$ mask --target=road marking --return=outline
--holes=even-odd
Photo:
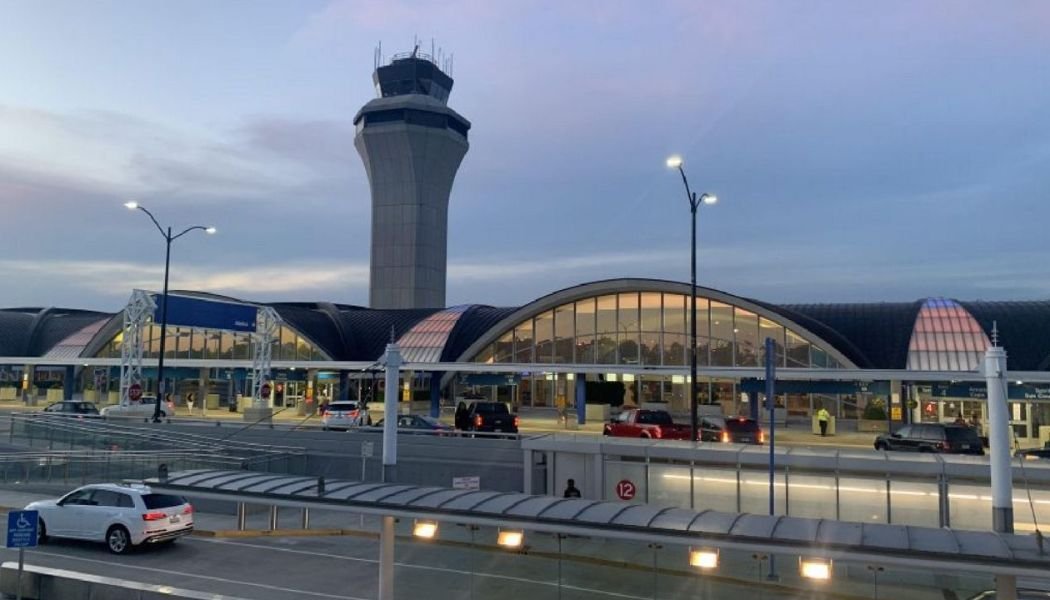
[[[118,568],[123,568],[185,577],[261,588],[274,591],[341,600],[372,600],[360,597],[337,595],[307,591],[270,585],[183,572],[167,569],[162,569],[133,565],[121,564]],[[79,557],[71,555],[39,551],[30,551],[29,554],[34,554],[48,556],[66,560],[73,560],[102,565],[110,568],[114,566],[113,562]]]
[[[254,549],[273,550],[295,554],[376,564],[379,560],[321,552],[269,546],[243,542],[233,542],[223,539],[197,538],[193,542],[201,542],[249,547]],[[544,581],[528,578],[480,572],[467,571],[454,568],[395,562],[398,567],[463,575],[471,575],[494,579],[554,587],[558,587],[558,582]],[[562,584],[562,589],[569,589],[587,593],[631,600],[649,600],[648,597],[643,597],[577,586]]]

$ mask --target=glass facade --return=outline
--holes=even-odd
[[[168,326],[165,353],[165,359],[218,359],[249,360],[252,356],[252,342],[248,333]],[[287,326],[282,324],[272,347],[272,361],[295,360],[302,361],[330,359],[323,351]],[[159,357],[160,345],[160,325],[152,324],[143,329],[144,359]],[[120,358],[123,334],[119,333],[94,356],[101,358]]]
[[[944,298],[928,298],[920,308],[910,342],[908,356],[908,369],[924,371],[968,371],[977,369],[990,342],[978,323],[966,309],[953,300]]]
[[[655,366],[683,366],[689,363],[688,348],[689,298],[680,294],[649,292],[630,292],[589,298],[561,305],[518,324],[472,358],[473,362],[506,362],[552,364],[593,364]],[[697,301],[697,365],[722,367],[741,366],[755,367],[764,363],[764,338],[771,337],[775,340],[777,364],[782,367],[840,367],[839,363],[829,356],[827,351],[812,344],[799,334],[774,321],[742,308],[699,297]]]

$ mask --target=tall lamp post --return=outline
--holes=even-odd
[[[171,227],[163,228],[150,211],[136,202],[132,201],[123,205],[130,210],[140,210],[147,214],[153,223],[164,238],[166,243],[166,254],[162,300],[160,340],[157,377],[158,383],[158,393],[154,409],[153,422],[160,422],[160,408],[165,396],[164,361],[166,336],[168,292],[169,280],[171,245],[175,240],[194,230],[201,230],[208,234],[216,233],[216,227],[197,225],[189,227],[177,234],[173,235]]]
[[[690,368],[691,375],[690,386],[690,398],[691,434],[693,442],[699,439],[697,395],[698,384],[697,377],[697,326],[696,295],[697,291],[696,274],[696,217],[698,208],[701,204],[712,205],[717,202],[717,197],[713,194],[703,193],[698,196],[695,192],[691,191],[683,166],[683,159],[676,155],[668,158],[666,162],[668,168],[677,169],[681,175],[685,188],[691,211],[692,221],[691,260],[690,338],[691,357]]]

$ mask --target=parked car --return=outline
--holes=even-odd
[[[692,431],[689,425],[675,424],[670,414],[663,410],[633,409],[623,411],[603,427],[603,436],[661,439],[689,440],[692,436]]]
[[[984,455],[983,445],[976,430],[966,425],[924,423],[904,426],[895,433],[880,435],[875,441],[874,446],[876,450],[895,451],[928,452]]]
[[[32,502],[24,509],[39,511],[40,542],[44,542],[49,538],[68,538],[104,542],[111,553],[122,554],[141,544],[173,542],[178,538],[192,533],[194,526],[193,506],[182,497],[168,494],[153,493],[149,487],[139,485],[93,484],[78,488],[58,499]]]
[[[321,417],[322,428],[326,430],[333,429],[344,430],[355,427],[368,426],[372,424],[367,408],[356,401],[337,401],[329,404],[324,410]]]
[[[152,418],[155,414],[157,399],[155,396],[143,396],[139,402],[131,402],[128,404],[119,404],[107,406],[102,408],[101,413],[101,417]],[[160,418],[166,418],[172,412],[165,403],[161,403],[160,414]]]
[[[756,444],[763,444],[765,440],[764,434],[756,420],[744,417],[717,417],[711,416],[702,418],[700,422],[700,441],[707,441],[729,443]]]
[[[1035,448],[1018,450],[1015,452],[1015,456],[1028,460],[1045,460],[1050,461],[1050,446],[1042,448]]]
[[[75,417],[98,417],[100,413],[96,405],[92,402],[67,400],[53,403],[43,409],[43,413],[50,415],[55,415]]]
[[[469,431],[484,432],[518,433],[518,429],[520,421],[518,416],[511,413],[506,404],[499,402],[472,402],[467,409],[467,422]]]
[[[412,433],[413,431],[424,432],[433,432],[439,435],[454,432],[454,428],[436,419],[429,416],[419,415],[402,415],[397,417],[397,428],[400,430],[408,430],[407,433]],[[375,423],[375,427],[382,427],[385,419],[381,419]]]

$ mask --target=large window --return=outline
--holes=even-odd
[[[689,328],[690,309],[688,295],[648,292],[632,292],[587,298],[563,305],[525,321],[508,331],[474,357],[475,362],[505,362],[528,363],[684,366],[688,364],[690,347]],[[802,336],[774,320],[737,306],[701,297],[697,299],[697,363],[702,366],[759,366],[764,363],[764,340],[768,337],[775,339],[777,366],[835,368],[842,366],[825,350],[813,345]]]
[[[165,357],[171,359],[251,360],[253,347],[250,334],[246,333],[175,326],[168,326],[165,347]],[[321,349],[301,336],[288,326],[281,326],[274,343],[271,347],[272,360],[284,360],[317,361],[329,359]],[[151,324],[143,328],[143,357],[149,359],[156,358],[160,352],[160,325]],[[96,357],[119,357],[123,334],[119,332],[111,341],[102,347]]]

